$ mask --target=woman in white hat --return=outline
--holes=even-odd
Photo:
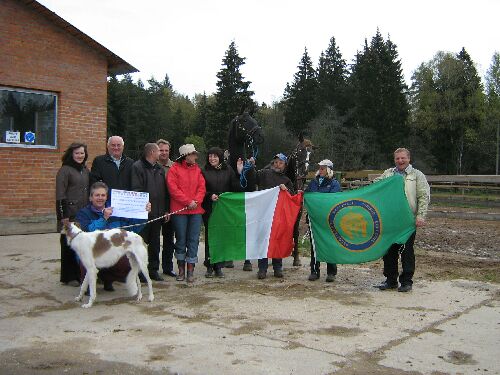
[[[179,271],[176,280],[182,282],[185,278],[188,283],[194,282],[194,267],[198,260],[197,256],[202,218],[204,211],[201,205],[206,194],[205,181],[202,172],[196,161],[198,157],[198,153],[193,144],[184,144],[179,149],[180,156],[176,161],[167,174],[167,185],[170,195],[170,212],[181,211],[171,216],[172,223],[174,228],[176,241],[175,244],[175,255],[179,267]],[[186,264],[187,266],[187,276],[186,273]]]
[[[305,192],[335,193],[342,191],[339,182],[334,177],[333,168],[333,164],[328,158],[318,163],[319,164],[319,168],[314,179],[309,184]],[[311,268],[311,274],[307,280],[314,281],[320,278],[320,262],[316,261],[314,250],[311,241],[311,260],[310,264]],[[333,263],[327,263],[327,273],[326,282],[333,282],[337,273],[337,265]]]

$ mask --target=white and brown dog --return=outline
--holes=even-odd
[[[126,285],[128,290],[131,295],[137,295],[137,302],[142,299],[141,283],[139,277],[139,271],[142,272],[147,281],[149,292],[149,300],[151,303],[154,299],[152,284],[147,268],[148,262],[148,253],[142,238],[138,234],[119,229],[113,229],[104,231],[84,232],[73,223],[70,223],[63,228],[62,233],[66,235],[69,246],[76,252],[87,271],[78,296],[74,300],[81,301],[88,286],[90,290],[90,297],[88,303],[82,305],[83,309],[91,307],[96,298],[96,282],[98,269],[111,267],[116,264],[123,255],[127,256],[131,266],[131,270],[127,276],[126,281]]]

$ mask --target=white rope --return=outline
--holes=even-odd
[[[146,225],[152,222],[154,222],[158,220],[163,219],[169,216],[176,214],[183,211],[187,209],[187,207],[185,207],[183,208],[178,210],[170,213],[166,213],[166,214],[156,218],[143,223],[141,223],[114,228],[112,229],[122,229],[129,228],[133,227]]]

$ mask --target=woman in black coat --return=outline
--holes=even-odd
[[[83,143],[72,143],[66,150],[62,157],[62,166],[59,170],[56,176],[56,210],[58,225],[58,231],[61,231],[63,225],[75,220],[76,213],[82,208],[86,206],[88,202],[89,171],[85,164],[88,157],[87,145]],[[61,268],[60,281],[65,284],[69,285],[78,286],[80,282],[80,269],[76,254],[67,244],[66,236],[61,234],[60,240],[61,252]]]
[[[208,223],[212,210],[212,206],[213,202],[218,200],[218,196],[224,192],[229,192],[244,191],[241,187],[239,179],[233,169],[224,162],[224,151],[216,146],[208,150],[206,164],[203,171],[206,184],[206,194],[202,206],[206,212],[202,215],[205,229],[205,260],[204,265],[208,268],[205,277],[209,278],[213,276],[215,270],[215,277],[224,277],[222,270],[223,263],[210,264],[210,253],[208,239],[209,238]]]

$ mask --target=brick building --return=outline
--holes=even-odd
[[[122,74],[138,70],[39,3],[32,0],[0,0],[0,231],[0,235],[9,234],[55,232],[55,176],[61,165],[61,156],[71,142],[80,141],[87,143],[90,159],[105,152],[107,104],[107,77],[112,74]]]

